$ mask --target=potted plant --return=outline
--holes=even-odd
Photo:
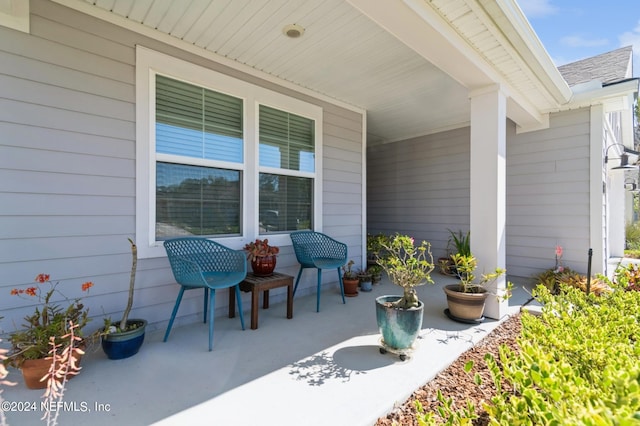
[[[354,297],[358,295],[357,287],[358,289],[359,279],[357,273],[352,269],[354,264],[354,260],[349,260],[347,264],[342,267],[343,273],[342,278],[344,289],[345,296]]]
[[[371,234],[367,234],[367,263],[369,266],[376,265],[377,259],[383,255],[383,244],[388,238],[385,234],[380,233],[375,235]]]
[[[470,241],[470,230],[465,234],[460,230],[455,232],[448,228],[450,235],[447,245],[447,256],[438,258],[438,264],[441,273],[448,276],[456,276],[456,272],[454,263],[452,257],[456,254],[467,256],[471,256]],[[455,253],[451,253],[451,246],[455,251]]]
[[[394,295],[379,296],[376,300],[376,316],[379,329],[382,335],[383,353],[389,350],[400,353],[400,359],[405,359],[408,351],[413,345],[422,326],[423,311],[424,305],[418,298],[415,287],[433,282],[430,274],[434,268],[433,258],[431,252],[430,244],[424,240],[420,245],[415,245],[414,239],[406,235],[397,234],[382,244],[388,255],[378,259],[378,264],[384,269],[392,283],[396,284],[404,290],[402,296]]]
[[[129,239],[132,256],[132,262],[130,276],[128,299],[127,304],[120,322],[113,324],[109,318],[105,319],[104,333],[101,340],[102,348],[109,359],[123,359],[135,355],[139,350],[144,340],[147,321],[143,319],[128,319],[133,304],[133,300],[137,265],[137,247],[133,240]]]
[[[34,313],[25,317],[24,329],[12,333],[9,338],[11,345],[7,358],[3,362],[14,367],[21,369],[27,387],[31,389],[41,389],[47,386],[46,380],[41,380],[49,371],[52,361],[52,339],[56,346],[55,354],[58,359],[62,358],[64,352],[71,352],[78,362],[83,353],[82,349],[91,336],[83,336],[83,329],[90,320],[88,316],[88,310],[79,298],[71,301],[58,289],[59,282],[52,283],[48,274],[37,274],[35,281],[38,285],[22,289],[13,288],[10,294],[22,297],[37,297],[42,304],[36,307]],[[81,338],[71,340],[67,338],[71,324],[76,324],[74,334]],[[87,291],[93,286],[93,282],[86,282],[81,285],[82,292]],[[64,308],[53,300],[61,298],[68,302],[68,306]],[[44,286],[49,286],[45,291]]]
[[[268,239],[260,240],[262,239],[256,239],[255,241],[245,244],[244,249],[247,253],[247,258],[250,262],[254,275],[259,276],[271,276],[276,266],[276,256],[279,252],[279,247],[269,245]]]
[[[360,269],[357,274],[358,275],[359,285],[361,290],[365,292],[369,292],[372,291],[372,276],[368,269],[367,270],[363,269]]]
[[[491,294],[486,287],[486,285],[493,282],[498,278],[507,272],[503,269],[497,267],[493,273],[483,274],[481,280],[476,283],[474,273],[477,266],[477,259],[472,255],[462,255],[458,253],[452,255],[452,260],[460,283],[448,285],[443,288],[447,297],[448,309],[444,312],[451,318],[463,322],[477,322],[482,321],[486,298]],[[501,297],[509,297],[512,287],[512,283],[508,282],[505,295]]]
[[[372,284],[378,284],[381,282],[382,278],[382,268],[380,265],[376,264],[374,265],[370,265],[367,269],[367,271],[371,274],[372,280]]]

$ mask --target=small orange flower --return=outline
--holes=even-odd
[[[87,291],[92,287],[95,285],[93,283],[89,281],[82,284],[82,291]]]
[[[30,296],[36,296],[37,294],[37,287],[29,287],[23,292]]]
[[[50,275],[41,273],[40,275],[39,273],[35,279],[35,282],[42,283],[44,283],[50,281]]]
[[[16,295],[20,294],[20,291],[19,290],[14,288],[14,289],[11,290],[11,295]]]

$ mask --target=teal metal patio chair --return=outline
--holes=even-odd
[[[294,297],[296,292],[303,270],[307,268],[317,268],[317,312],[319,312],[322,275],[322,269],[335,269],[337,270],[342,299],[345,304],[344,288],[340,268],[347,263],[347,245],[336,240],[324,234],[312,231],[297,231],[290,234],[297,261],[301,264],[300,269],[297,275],[294,291]]]
[[[245,329],[239,283],[243,281],[247,274],[246,255],[241,251],[234,250],[205,238],[197,237],[168,239],[164,244],[175,280],[181,286],[164,338],[166,343],[184,293],[187,290],[204,288],[204,324],[209,320],[209,352],[213,346],[215,295],[216,290],[226,288],[235,292],[242,329]]]

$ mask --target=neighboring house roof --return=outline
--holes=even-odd
[[[570,86],[597,80],[604,84],[620,81],[631,77],[632,50],[632,46],[627,46],[622,48],[564,65],[557,68]]]

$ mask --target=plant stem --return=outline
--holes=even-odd
[[[131,243],[132,261],[129,289],[128,302],[121,321],[120,324],[120,330],[125,331],[126,329],[128,317],[132,307],[133,301],[135,278],[137,266],[137,246],[129,237],[128,241]]]

